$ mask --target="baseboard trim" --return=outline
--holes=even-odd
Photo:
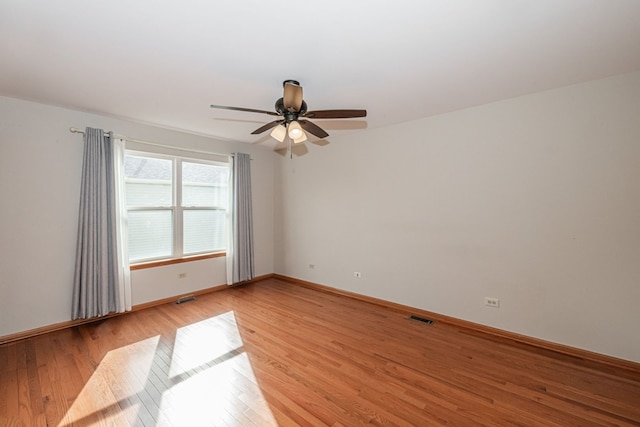
[[[97,321],[119,316],[126,313],[113,313],[107,315],[95,318],[85,319],[71,320],[32,329],[0,337],[0,345],[3,345],[22,340],[49,333]]]
[[[145,303],[140,304],[133,306],[131,311],[137,311],[142,310],[160,305],[171,303],[175,303],[179,299],[189,296],[195,296],[195,297],[210,293],[220,291],[231,287],[225,284],[191,292],[185,294],[181,294]]]
[[[87,319],[70,320],[4,336],[0,336],[0,345],[31,338],[36,336],[77,326],[103,320],[114,317],[156,306],[169,303],[173,303],[183,297],[191,295],[198,296],[231,288],[265,280],[272,278],[272,273],[256,277],[250,280],[234,284],[230,286],[225,284],[203,289],[185,294],[181,294],[133,306],[131,311],[122,313],[113,313],[103,316]]]
[[[464,320],[376,298],[315,283],[274,273],[273,278],[293,284],[323,292],[344,296],[373,304],[408,315],[414,314],[465,329],[471,332],[487,335],[497,339],[509,341],[518,344],[567,356],[573,359],[577,359],[586,365],[595,364],[601,367],[609,367],[617,371],[622,370],[634,376],[640,375],[640,363],[635,362],[556,343]]]

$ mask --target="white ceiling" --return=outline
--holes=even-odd
[[[261,137],[249,133],[274,118],[266,115],[210,109],[209,104],[231,105],[272,111],[275,100],[282,96],[282,81],[289,78],[300,80],[309,109],[367,108],[367,120],[316,120],[332,135],[388,125],[569,84],[640,70],[640,0],[324,0],[320,1],[242,0],[221,1],[201,0],[164,1],[154,0],[0,0],[0,95],[24,99],[143,122],[229,140],[257,143],[268,138],[268,132]]]

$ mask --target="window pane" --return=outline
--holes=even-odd
[[[226,246],[226,212],[219,210],[184,210],[184,253],[189,254],[208,251],[223,250]]]
[[[130,261],[172,256],[173,240],[172,212],[169,209],[160,211],[128,211],[128,241],[129,257]]]
[[[182,162],[182,206],[199,207],[217,207],[226,209],[227,203],[228,167],[206,164]]]
[[[127,155],[125,157],[125,174],[127,205],[129,207],[169,207],[173,205],[172,176],[173,178],[173,164],[172,160]]]

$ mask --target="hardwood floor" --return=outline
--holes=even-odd
[[[259,283],[208,294],[182,305],[168,304],[0,346],[0,426],[169,425],[271,426],[308,425],[354,426],[363,424],[408,426],[453,425],[587,426],[640,425],[640,376],[635,372],[594,365],[574,358],[497,339],[440,322],[430,325],[407,319],[407,315],[375,305],[270,279]]]

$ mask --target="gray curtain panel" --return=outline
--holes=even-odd
[[[228,262],[228,285],[252,279],[254,275],[254,258],[252,204],[251,181],[250,164],[251,160],[249,155],[244,153],[236,153],[233,160],[231,198],[231,238],[229,244],[230,248],[227,252]]]
[[[102,316],[115,311],[124,311],[117,306],[116,296],[118,280],[116,223],[117,219],[114,167],[114,154],[112,138],[101,129],[86,128],[84,136],[84,153],[82,173],[75,273],[74,277],[72,319]]]

